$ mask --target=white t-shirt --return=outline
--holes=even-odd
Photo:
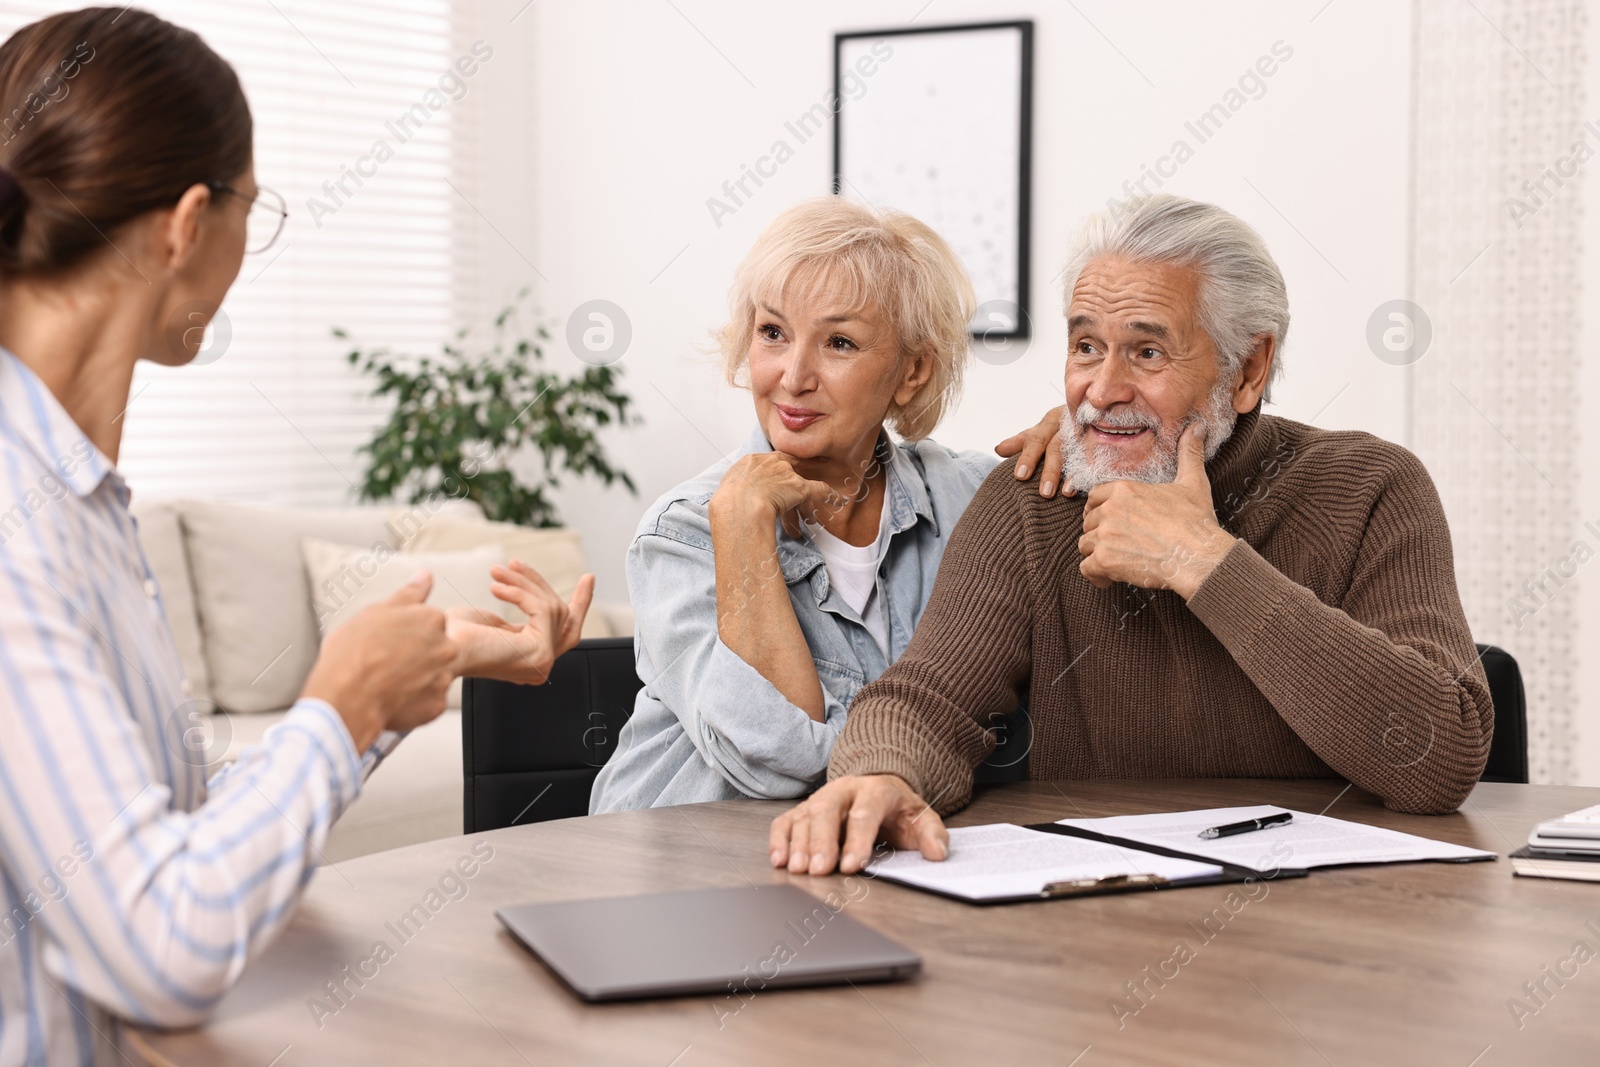
[[[855,546],[831,534],[820,525],[805,523],[806,530],[823,557],[830,581],[848,604],[858,612],[871,635],[887,657],[889,653],[887,623],[881,597],[877,595],[877,572],[888,545],[889,502],[886,495],[880,510],[880,520],[877,537],[867,546]]]

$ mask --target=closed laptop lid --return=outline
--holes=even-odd
[[[499,920],[582,998],[600,1000],[729,991],[730,985],[753,992],[772,987],[884,980],[914,975],[921,967],[920,957],[845,914],[850,903],[836,893],[828,894],[838,908],[792,885],[768,885],[744,888],[691,890],[615,898],[526,904],[498,909]]]

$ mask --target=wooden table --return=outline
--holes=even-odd
[[[492,912],[509,903],[632,894],[665,889],[790,881],[820,896],[843,881],[789,876],[766,863],[766,828],[781,803],[729,802],[527,825],[367,856],[318,873],[291,925],[199,1031],[123,1033],[129,1055],[156,1064],[296,1067],[303,1064],[617,1064],[692,1067],[709,1064],[1153,1064],[1568,1064],[1600,1061],[1600,961],[1576,962],[1576,943],[1600,953],[1600,885],[1513,878],[1508,861],[1457,865],[1423,863],[1338,869],[1254,887],[1259,899],[1228,907],[1230,885],[993,907],[970,906],[882,882],[867,882],[848,913],[922,954],[925,974],[908,983],[760,992],[751,999],[703,997],[592,1006],[579,1001],[502,929]],[[1534,822],[1599,802],[1600,789],[1484,784],[1454,816],[1397,815],[1337,781],[1209,781],[1030,782],[990,790],[951,821],[960,826],[1271,802],[1399,829],[1504,854],[1521,845]],[[456,863],[475,849],[493,855],[461,879]],[[342,1003],[325,990],[346,968],[364,983],[345,979]],[[417,904],[425,914],[401,930],[393,925]],[[1525,982],[1548,990],[1531,999]],[[380,940],[391,958],[374,958]]]

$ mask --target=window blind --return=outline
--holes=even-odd
[[[291,216],[273,248],[248,256],[195,365],[171,369],[141,363],[134,378],[119,465],[137,496],[189,496],[330,505],[353,499],[361,468],[356,452],[385,414],[330,332],[338,324],[361,343],[429,353],[459,325],[471,291],[475,227],[471,221],[474,92],[472,75],[486,59],[461,30],[451,0],[408,0],[404,5],[368,0],[147,0],[139,6],[200,34],[239,73],[255,118],[256,180],[284,195]],[[6,36],[39,17],[81,4],[0,2],[0,33]]]

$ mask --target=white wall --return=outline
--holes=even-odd
[[[957,447],[987,448],[1057,403],[1065,336],[1055,282],[1073,224],[1186,136],[1184,124],[1211,106],[1279,39],[1294,54],[1165,187],[1222,204],[1260,227],[1288,277],[1294,316],[1277,412],[1330,427],[1357,428],[1404,440],[1404,372],[1376,361],[1364,344],[1365,319],[1378,302],[1405,295],[1410,8],[1382,2],[1250,3],[1203,9],[1184,3],[995,4],[945,0],[930,3],[822,0],[804,5],[753,5],[722,0],[535,2],[509,24],[523,0],[485,5],[483,34],[500,50],[489,74],[508,81],[488,96],[484,141],[505,170],[491,177],[479,205],[506,237],[487,236],[486,292],[508,292],[531,278],[544,307],[560,324],[578,303],[601,297],[624,307],[635,330],[624,379],[646,423],[611,440],[640,486],[640,498],[584,486],[561,494],[565,518],[583,529],[603,597],[624,595],[623,554],[648,501],[736,447],[753,424],[749,397],[722,384],[713,362],[699,351],[722,316],[733,269],[762,227],[781,209],[831,187],[831,139],[814,137],[733,216],[716,225],[705,204],[832,86],[832,34],[841,30],[1018,18],[1036,20],[1033,232],[1034,338],[1025,356],[1006,366],[975,362],[964,401],[935,436]],[[547,282],[506,247],[517,244]],[[582,367],[567,351],[561,365]]]

